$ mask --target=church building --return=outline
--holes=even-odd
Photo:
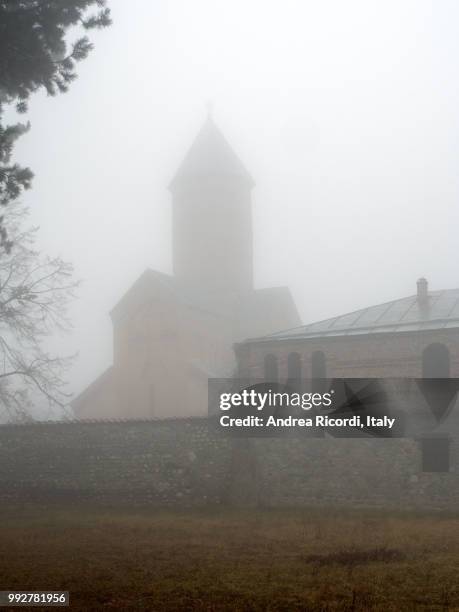
[[[459,378],[459,289],[429,291],[427,280],[421,277],[417,282],[415,294],[381,304],[375,305],[328,319],[246,340],[236,346],[240,373],[249,378],[266,378],[270,380],[286,380],[290,378],[384,378],[396,377],[431,378]]]
[[[459,289],[430,291],[425,277],[417,281],[416,294],[317,322],[246,340],[236,345],[240,375],[245,379],[257,381],[261,379],[283,383],[293,379],[401,379],[459,379]],[[406,469],[406,457],[410,456],[413,469],[425,472],[459,474],[459,402],[456,386],[454,398],[444,413],[438,414],[420,396],[408,411],[415,411],[418,429],[415,442],[410,440],[402,464]],[[349,470],[353,472],[360,461],[371,463],[380,451],[385,478],[394,466],[394,454],[404,448],[404,439],[387,444],[384,440],[378,452],[377,442],[363,449],[368,453],[363,459],[361,440],[348,440],[346,450]],[[447,490],[458,491],[457,482],[444,481],[445,489],[440,495],[449,494]],[[315,457],[321,467],[330,447],[325,444],[320,450],[324,455]],[[334,483],[339,478],[335,472],[331,478]],[[338,453],[340,465],[345,458]],[[435,487],[439,484],[433,480],[429,485]],[[348,483],[349,489],[353,489],[355,483]]]
[[[71,403],[75,414],[78,419],[157,418],[202,415],[207,414],[207,382],[209,377],[226,377],[235,374],[236,366],[233,345],[249,337],[266,335],[285,328],[298,326],[301,322],[289,289],[285,287],[254,289],[251,194],[254,186],[253,180],[209,115],[170,185],[172,200],[172,228],[173,274],[169,275],[147,268],[110,312],[113,325],[113,364]]]

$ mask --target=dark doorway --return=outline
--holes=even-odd
[[[421,439],[422,465],[422,472],[450,472],[450,441],[448,435],[437,435],[439,436],[426,437]]]

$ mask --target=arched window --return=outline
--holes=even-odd
[[[438,343],[433,343],[426,347],[423,352],[422,359],[422,378],[450,378],[450,354],[448,349],[444,344]]]
[[[321,351],[316,351],[312,354],[311,371],[311,375],[312,379],[318,379],[327,377],[326,361],[325,354]]]
[[[296,352],[291,352],[293,353],[289,353],[287,362],[288,374],[288,378],[289,380],[293,379],[298,380],[301,378],[301,358],[300,354]]]
[[[320,379],[325,379],[327,376],[326,360],[325,355],[322,351],[315,351],[312,355],[311,364],[311,368],[312,388],[313,392],[324,392],[325,388],[325,383]]]
[[[296,352],[291,352],[293,353],[289,353],[287,361],[287,382],[291,389],[296,392],[300,392],[301,388],[301,377],[302,371],[301,358],[300,354]]]
[[[265,381],[270,382],[278,382],[278,360],[276,356],[272,354],[269,354],[264,357],[264,375]]]

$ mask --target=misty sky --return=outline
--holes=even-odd
[[[433,289],[459,287],[457,267],[459,212],[459,4],[453,0],[334,0],[192,0],[110,0],[115,25],[105,31],[90,33],[97,48],[78,68],[79,76],[68,94],[53,99],[39,94],[30,103],[31,130],[16,146],[15,160],[32,168],[36,175],[33,188],[22,200],[32,208],[32,221],[40,226],[40,247],[50,255],[60,255],[74,263],[77,275],[84,281],[71,312],[75,333],[52,344],[63,353],[80,352],[71,380],[73,391],[79,392],[111,363],[111,325],[108,312],[146,267],[171,272],[170,195],[166,187],[206,116],[206,102],[212,99],[216,121],[257,182],[253,195],[256,287],[290,285],[304,323],[415,293],[415,279],[424,274]]]

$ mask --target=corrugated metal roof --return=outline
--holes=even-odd
[[[444,329],[459,328],[459,289],[453,289],[429,292],[427,304],[421,304],[416,295],[369,307],[346,314],[306,325],[272,334],[258,340],[296,339],[321,337],[349,336],[367,334],[403,332]]]

